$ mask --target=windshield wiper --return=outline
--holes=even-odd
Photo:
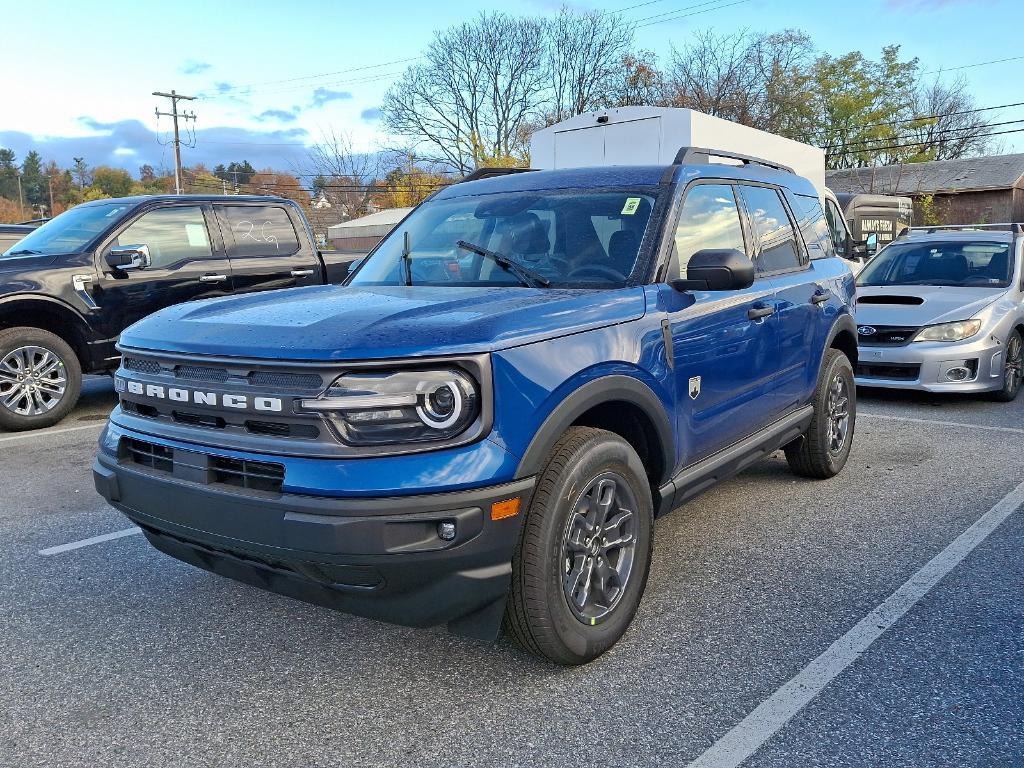
[[[538,285],[545,288],[550,286],[550,281],[542,275],[512,260],[501,254],[464,240],[460,240],[455,244],[460,248],[491,259],[503,269],[517,277],[525,287],[534,287]]]
[[[404,282],[406,286],[412,286],[412,276],[411,253],[409,232],[406,229],[403,233],[403,247],[401,255],[404,272]]]

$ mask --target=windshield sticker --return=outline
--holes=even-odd
[[[638,197],[631,197],[626,199],[625,204],[621,212],[621,215],[632,215],[636,213],[642,199]]]
[[[187,223],[185,226],[189,247],[206,247],[208,243],[205,230],[205,226],[201,224]]]

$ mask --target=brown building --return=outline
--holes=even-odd
[[[837,193],[865,193],[910,196],[914,201],[913,223],[968,224],[1024,222],[1024,154],[1007,155],[828,171],[826,177],[826,185]],[[932,221],[928,221],[922,199],[932,195]]]

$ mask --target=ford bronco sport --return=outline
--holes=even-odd
[[[672,165],[541,171],[501,175],[449,186],[420,205],[370,254],[344,285],[215,299],[168,308],[130,327],[119,340],[123,359],[115,380],[120,402],[101,437],[94,472],[97,491],[141,528],[154,547],[196,566],[276,592],[361,615],[417,626],[443,623],[462,634],[493,640],[504,626],[525,648],[561,664],[584,664],[610,647],[626,630],[638,607],[651,563],[654,518],[781,447],[798,475],[828,479],[846,464],[854,434],[856,341],[853,275],[833,253],[818,194],[807,180],[750,157],[714,163],[720,152],[684,148]]]

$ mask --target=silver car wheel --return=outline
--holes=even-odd
[[[830,453],[836,455],[840,453],[845,445],[849,427],[849,391],[846,379],[841,374],[837,374],[830,383],[827,401],[828,419],[828,444]]]
[[[0,405],[19,416],[38,416],[51,411],[64,397],[68,385],[64,362],[51,350],[38,346],[23,346],[13,350],[0,360]]]
[[[1020,385],[1024,371],[1024,360],[1022,360],[1022,344],[1021,337],[1016,334],[1011,334],[1007,348],[1004,366],[1004,391],[1013,394]]]

